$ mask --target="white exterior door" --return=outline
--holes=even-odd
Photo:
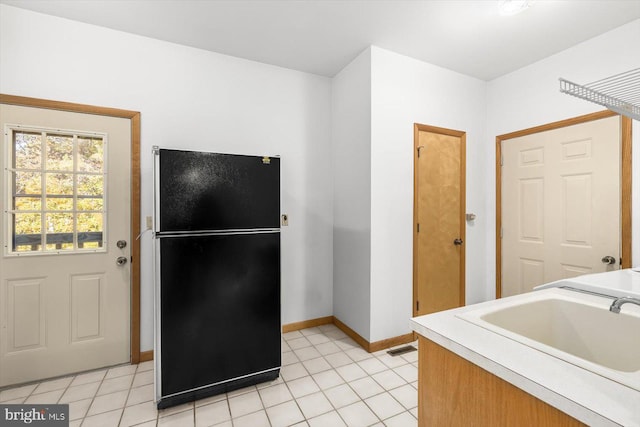
[[[0,160],[4,167],[0,192],[3,209],[1,233],[3,248],[0,267],[0,387],[128,362],[130,358],[130,195],[131,121],[127,119],[2,104],[0,108],[0,123],[4,136]],[[116,244],[120,240],[126,243],[122,248]]]
[[[620,165],[621,125],[619,116],[598,120],[503,141],[501,151],[503,155],[502,178],[502,297],[530,291],[537,285],[583,274],[602,272],[619,268],[620,252]],[[602,260],[606,255],[615,258],[615,264],[605,264]]]

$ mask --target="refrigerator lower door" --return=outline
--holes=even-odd
[[[220,393],[277,378],[281,362],[280,284],[280,233],[274,233],[167,237],[160,239],[160,331],[159,338],[161,397],[158,403],[158,409]]]

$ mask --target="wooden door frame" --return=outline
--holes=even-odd
[[[603,111],[580,116],[505,134],[496,137],[496,261],[496,298],[501,298],[502,290],[501,284],[502,248],[501,229],[502,225],[501,180],[502,176],[501,167],[501,143],[511,139],[602,119],[620,115],[610,110]],[[620,157],[621,165],[621,250],[622,268],[631,268],[632,212],[631,194],[632,178],[632,119],[621,115],[621,153]]]
[[[461,246],[460,269],[460,282],[459,286],[460,298],[460,306],[464,306],[466,301],[466,282],[465,278],[466,270],[466,169],[466,132],[416,123],[414,123],[414,153],[413,157],[414,161],[414,180],[413,221],[413,293],[412,310],[414,318],[418,314],[416,308],[416,303],[418,295],[417,286],[417,242],[418,238],[417,227],[417,199],[418,181],[417,176],[419,132],[422,131],[457,137],[461,139],[460,156],[460,201],[461,205],[460,212],[460,238],[464,241]]]
[[[134,111],[57,101],[19,96],[0,94],[0,104],[30,107],[88,114],[129,119],[131,123],[131,165],[130,188],[131,211],[130,222],[131,267],[130,284],[130,360],[132,364],[140,363],[140,242],[137,238],[140,232],[140,113]]]

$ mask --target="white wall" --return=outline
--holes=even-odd
[[[287,323],[332,315],[333,230],[330,113],[331,83],[326,78],[204,51],[0,5],[0,93],[35,97],[141,111],[142,216],[152,215],[152,146],[249,154],[282,155],[282,212],[289,214],[289,227],[282,228],[282,322]],[[141,344],[142,351],[153,347],[152,244],[150,234],[141,238],[142,307]]]
[[[332,104],[334,192],[334,314],[371,343],[411,332],[408,318],[412,317],[413,283],[413,123],[419,123],[467,131],[467,212],[485,212],[483,183],[485,82],[372,46],[360,55],[333,79]],[[472,255],[484,253],[485,218],[478,214],[478,219],[467,226],[466,246],[467,256],[466,292],[469,303],[487,299],[484,257]]]
[[[564,51],[492,81],[488,83],[486,156],[484,167],[486,171],[483,187],[487,188],[486,215],[487,219],[485,263],[493,267],[495,258],[495,136],[510,132],[603,110],[602,106],[564,94],[560,93],[558,78],[562,77],[579,84],[586,84],[609,76],[640,67],[640,50],[637,45],[640,38],[640,19],[630,23]],[[640,265],[640,124],[634,120],[633,127],[633,182],[632,187],[633,225],[632,246],[633,265]],[[495,282],[495,268],[488,268],[486,278],[487,288],[491,289]]]
[[[485,82],[379,48],[372,49],[371,212],[371,342],[411,332],[408,319],[412,316],[413,204],[413,123],[419,123],[467,132],[466,211],[479,214],[474,223],[467,223],[466,238],[466,292],[467,304],[487,300],[485,281],[487,267],[483,255],[485,248],[486,211],[484,178],[487,152],[483,146],[485,109]]]
[[[371,202],[371,49],[367,49],[332,79],[332,146],[334,209],[334,270],[333,274],[334,292],[333,308],[335,316],[368,341],[370,336],[370,300]]]
[[[467,211],[479,214],[476,222],[467,224],[466,269],[467,303],[493,298],[495,282],[495,135],[601,110],[600,106],[558,93],[558,76],[585,83],[640,66],[640,19],[631,23],[488,83],[372,46],[333,79],[329,79],[0,5],[0,92],[141,111],[142,115],[142,217],[152,214],[151,146],[282,156],[282,211],[290,215],[290,227],[283,228],[282,277],[283,324],[334,314],[371,342],[409,332],[412,295],[412,254],[413,122],[467,131]],[[151,241],[149,234],[142,237],[142,350],[152,349],[152,274]],[[633,240],[634,265],[640,265],[640,125],[634,123]]]

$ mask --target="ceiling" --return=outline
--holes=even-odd
[[[627,23],[640,18],[640,0],[578,0],[562,1],[540,0],[532,2],[531,7],[518,15],[502,16],[498,13],[501,0],[467,1],[403,0],[114,0],[0,0],[4,4],[189,46],[330,77],[338,72],[370,44],[484,80],[491,80]]]

